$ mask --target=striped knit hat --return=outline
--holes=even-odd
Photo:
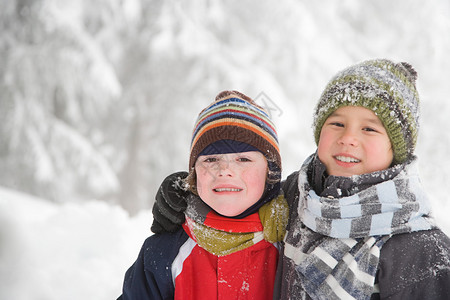
[[[330,81],[322,94],[315,111],[313,127],[316,144],[318,144],[322,127],[327,118],[337,109],[344,106],[360,106],[372,110],[382,122],[390,139],[393,148],[394,158],[394,164],[402,163],[411,157],[415,149],[419,127],[419,97],[415,85],[417,74],[410,64],[403,62],[397,64],[387,60],[369,60],[350,67],[340,72]]]
[[[281,169],[281,160],[276,130],[266,111],[247,96],[237,91],[225,91],[218,94],[214,102],[201,111],[195,125],[191,143],[191,149],[189,165],[190,171],[194,168],[196,160],[205,148],[219,141],[227,140],[244,143],[252,146],[248,149],[257,149],[265,156],[269,163],[269,170],[271,167],[271,162],[275,164],[274,168],[278,168],[278,173]]]

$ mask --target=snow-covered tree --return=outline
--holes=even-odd
[[[117,176],[101,150],[105,140],[102,126],[111,106],[117,102],[121,93],[121,87],[110,64],[105,58],[89,33],[76,21],[58,11],[46,1],[2,1],[0,5],[0,26],[1,35],[0,44],[1,62],[0,83],[2,127],[0,133],[1,144],[0,165],[3,171],[0,175],[0,181],[2,185],[24,191],[57,201],[66,201],[84,198],[107,198],[116,193],[119,187]]]
[[[445,0],[419,1],[335,1],[317,2],[289,0],[282,3],[275,2],[201,0],[193,2],[179,0],[9,0],[0,2],[0,113],[3,122],[0,128],[0,185],[16,189],[59,202],[101,199],[120,204],[133,214],[151,206],[157,188],[164,177],[173,171],[186,170],[192,126],[199,111],[224,89],[237,89],[252,97],[262,95],[274,103],[282,115],[275,118],[279,132],[285,176],[299,167],[300,162],[314,149],[310,127],[313,107],[330,76],[347,65],[369,58],[382,57],[411,62],[418,70],[423,90],[419,89],[423,100],[446,97],[439,87],[441,77],[450,74],[450,65],[446,49],[450,48],[449,28],[450,4]],[[444,139],[437,147],[426,140],[438,134],[435,130],[426,129],[418,148],[443,153],[450,147],[450,141]],[[426,117],[444,122],[446,113],[437,114],[433,107],[426,105],[423,110]],[[427,158],[431,163],[439,164],[437,156]],[[430,176],[432,168],[424,170]]]

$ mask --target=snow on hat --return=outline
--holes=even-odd
[[[313,126],[316,144],[318,144],[322,127],[329,116],[340,107],[347,106],[360,106],[372,110],[382,122],[390,139],[393,149],[395,164],[404,162],[413,155],[416,144],[419,127],[419,98],[415,84],[417,77],[417,73],[410,64],[403,62],[397,63],[384,59],[377,59],[363,62],[350,67],[338,73],[327,85],[320,98],[315,111]]]
[[[201,111],[195,124],[191,144],[189,167],[192,170],[199,155],[204,154],[221,153],[240,152],[251,151],[258,150],[265,156],[269,163],[269,170],[274,163],[279,174],[281,170],[281,160],[277,135],[275,127],[268,114],[264,109],[256,104],[251,98],[237,91],[223,91],[217,95],[214,102]]]

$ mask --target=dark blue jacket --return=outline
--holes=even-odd
[[[174,233],[155,234],[146,239],[143,245],[136,261],[128,270],[125,275],[123,289],[123,293],[117,300],[137,300],[141,299],[150,300],[174,299],[174,286],[172,278],[171,267],[173,261],[177,255],[180,247],[189,237],[180,226],[180,230]]]

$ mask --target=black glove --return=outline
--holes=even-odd
[[[187,172],[182,171],[171,174],[164,179],[155,197],[155,202],[152,210],[153,216],[153,222],[150,230],[155,233],[174,232],[178,230],[185,220],[184,212],[187,206],[186,198],[189,194],[189,191],[187,191],[183,180],[188,176]]]

